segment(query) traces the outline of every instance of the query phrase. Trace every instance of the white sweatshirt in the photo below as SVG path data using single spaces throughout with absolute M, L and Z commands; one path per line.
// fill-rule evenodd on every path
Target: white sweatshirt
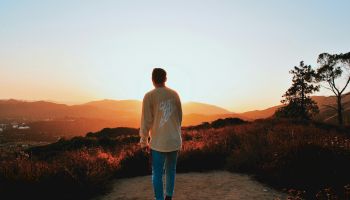
M 148 92 L 144 97 L 142 107 L 142 111 L 140 133 L 140 140 L 141 146 L 147 145 L 148 137 L 150 137 L 150 145 L 149 143 L 151 149 L 163 152 L 168 152 L 178 150 L 180 150 L 182 145 L 181 130 L 182 115 L 182 111 L 181 102 L 178 94 L 173 90 L 167 87 L 158 87 Z

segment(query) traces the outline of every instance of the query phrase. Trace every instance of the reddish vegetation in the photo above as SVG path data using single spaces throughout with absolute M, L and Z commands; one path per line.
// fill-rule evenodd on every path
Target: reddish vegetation
M 345 192 L 343 187 L 350 183 L 350 142 L 347 130 L 323 124 L 314 123 L 267 120 L 263 120 L 250 123 L 219 128 L 199 128 L 183 129 L 183 147 L 179 156 L 177 172 L 202 171 L 216 169 L 224 169 L 235 172 L 239 172 L 252 174 L 259 180 L 281 189 L 286 188 L 295 188 L 289 191 L 292 197 L 296 199 L 302 196 L 315 199 L 317 194 L 319 200 L 330 194 L 344 199 Z M 80 137 L 69 140 L 62 140 L 46 147 L 34 149 L 14 159 L 0 161 L 0 195 L 9 195 L 13 199 L 20 198 L 24 193 L 26 197 L 34 197 L 38 199 L 77 199 L 92 197 L 98 193 L 108 190 L 108 182 L 113 178 L 118 178 L 150 174 L 150 170 L 148 153 L 140 150 L 137 143 L 138 139 L 137 134 L 115 134 L 111 137 L 106 134 L 100 133 L 104 136 L 99 138 L 99 134 L 91 134 L 87 137 Z M 104 131 L 114 132 L 109 129 Z

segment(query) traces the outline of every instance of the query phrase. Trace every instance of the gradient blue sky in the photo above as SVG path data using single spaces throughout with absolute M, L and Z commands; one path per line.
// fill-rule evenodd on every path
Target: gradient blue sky
M 119 1 L 77 1 L 73 0 L 37 1 L 0 0 L 0 99 L 9 98 L 36 100 L 41 99 L 69 103 L 79 103 L 99 99 L 141 99 L 146 91 L 152 88 L 150 80 L 152 67 L 164 67 L 168 72 L 168 86 L 178 90 L 183 101 L 196 101 L 215 104 L 236 112 L 265 108 L 278 104 L 283 94 L 291 84 L 291 75 L 287 72 L 302 60 L 316 67 L 317 55 L 323 52 L 341 53 L 350 52 L 350 11 L 350 1 L 313 0 L 303 1 L 276 0 L 272 1 L 207 1 L 203 0 L 167 1 L 135 1 L 131 0 Z M 323 90 L 318 94 L 329 95 L 330 93 Z

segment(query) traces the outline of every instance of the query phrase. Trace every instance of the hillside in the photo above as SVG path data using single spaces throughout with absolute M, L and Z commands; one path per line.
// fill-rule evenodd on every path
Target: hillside
M 0 100 L 0 119 L 5 119 L 9 118 L 16 119 L 25 119 L 31 121 L 35 121 L 51 119 L 74 118 L 84 118 L 101 119 L 115 122 L 115 126 L 121 126 L 138 127 L 140 122 L 140 117 L 142 105 L 142 102 L 137 100 L 108 100 L 94 101 L 79 105 L 68 106 L 68 105 L 42 101 L 38 101 L 32 102 L 15 100 L 11 99 L 12 100 Z M 220 107 L 208 104 L 193 102 L 183 104 L 184 121 L 184 125 L 194 125 L 199 124 L 205 121 L 212 121 L 221 117 L 240 117 L 243 119 L 249 119 L 239 114 L 236 114 Z
M 336 97 L 334 96 L 327 96 L 329 97 L 321 96 L 314 96 L 312 97 L 317 103 L 319 107 L 320 111 L 320 112 L 316 117 L 317 120 L 335 124 L 337 123 L 337 111 L 327 106 L 330 106 L 336 107 Z M 346 124 L 350 124 L 350 92 L 345 94 L 342 100 L 342 101 L 344 105 L 344 121 Z
M 104 99 L 106 100 L 92 101 L 82 105 L 93 106 L 102 109 L 110 110 L 127 112 L 136 113 L 140 114 L 141 112 L 142 106 L 142 102 L 137 100 L 114 100 Z
M 231 114 L 231 112 L 227 110 L 217 106 L 203 103 L 193 102 L 187 102 L 189 103 L 185 103 L 181 106 L 183 107 L 183 112 L 185 115 L 190 114 L 211 115 L 228 114 Z
M 86 105 L 78 105 L 68 106 L 68 105 L 49 102 L 43 101 L 36 101 L 32 102 L 15 100 L 11 99 L 12 100 L 0 100 L 0 118 L 24 118 L 35 121 L 36 120 L 53 119 L 69 117 L 81 117 L 92 118 L 109 119 L 119 115 L 126 115 L 128 112 L 116 112 L 112 110 L 104 109 L 98 107 Z
M 234 174 L 241 173 L 252 175 L 254 179 L 279 190 L 290 191 L 294 195 L 301 191 L 306 191 L 300 194 L 306 197 L 293 199 L 314 199 L 315 195 L 328 196 L 330 186 L 334 195 L 341 197 L 344 193 L 344 186 L 349 188 L 350 149 L 348 127 L 343 128 L 323 123 L 268 119 L 245 123 L 234 118 L 223 123 L 219 121 L 222 126 L 214 127 L 216 123 L 212 123 L 206 128 L 201 127 L 187 128 L 182 130 L 183 145 L 178 157 L 177 174 L 192 172 L 206 172 L 214 170 L 226 170 Z M 0 195 L 6 199 L 84 199 L 91 199 L 97 195 L 113 193 L 116 199 L 122 199 L 124 189 L 114 194 L 115 187 L 124 187 L 116 183 L 111 187 L 110 183 L 137 176 L 145 176 L 151 174 L 149 150 L 140 150 L 138 130 L 130 128 L 108 128 L 94 133 L 88 133 L 85 137 L 63 138 L 56 142 L 47 145 L 28 148 L 19 154 L 0 154 Z M 228 194 L 235 195 L 234 189 L 239 187 L 244 181 L 232 182 L 225 179 L 231 177 L 228 173 L 223 177 L 214 175 L 209 177 L 205 175 L 196 178 L 204 177 L 206 183 L 212 183 L 213 191 L 222 192 L 224 188 L 227 193 L 215 193 L 225 199 L 235 199 L 224 195 Z M 202 189 L 197 194 L 205 195 L 208 188 L 203 188 L 200 181 L 193 176 L 184 179 L 180 184 L 186 181 L 193 181 L 191 185 Z M 254 189 L 248 192 L 255 185 L 261 185 L 255 182 L 251 187 L 245 187 L 239 190 L 247 195 L 253 195 Z M 190 196 L 184 199 L 196 199 L 203 196 Z M 265 191 L 259 194 L 265 194 L 272 190 L 265 187 Z M 134 195 L 144 195 L 143 189 Z M 183 199 L 181 195 L 175 192 L 176 198 Z M 140 199 L 139 196 L 133 196 L 133 199 Z M 140 184 L 142 189 L 146 185 Z M 217 199 L 209 197 L 203 199 Z M 229 182 L 237 186 L 229 185 Z
M 272 116 L 278 108 L 282 107 L 282 105 L 277 105 L 279 106 L 275 106 L 262 110 L 258 110 L 250 111 L 242 113 L 240 114 L 243 116 L 247 118 L 253 119 L 266 118 Z
M 137 100 L 106 100 L 94 101 L 83 104 L 70 106 L 68 105 L 42 101 L 28 102 L 30 101 L 8 100 L 0 100 L 0 120 L 7 119 L 16 119 L 34 121 L 68 118 L 82 118 L 108 120 L 116 125 L 114 126 L 120 126 L 139 127 L 142 102 Z M 235 117 L 250 121 L 257 119 L 270 117 L 281 105 L 274 106 L 263 110 L 257 110 L 240 113 L 231 112 L 218 106 L 196 102 L 189 102 L 187 103 L 183 103 L 183 110 L 184 118 L 183 125 L 186 126 L 199 124 L 206 121 L 212 121 L 220 118 Z M 337 123 L 336 111 L 324 105 L 335 105 L 336 100 L 334 96 L 311 96 L 317 103 L 320 109 L 320 113 L 316 117 L 317 120 L 333 123 Z M 345 103 L 345 122 L 349 123 L 350 119 L 350 93 L 344 96 L 343 102 Z

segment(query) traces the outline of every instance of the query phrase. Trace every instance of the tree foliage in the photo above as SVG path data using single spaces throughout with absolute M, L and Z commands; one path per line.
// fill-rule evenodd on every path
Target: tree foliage
M 310 65 L 305 65 L 303 61 L 301 61 L 299 66 L 295 66 L 293 70 L 290 71 L 291 74 L 293 74 L 292 85 L 286 92 L 282 97 L 284 97 L 284 99 L 280 101 L 286 106 L 279 108 L 275 114 L 278 117 L 298 119 L 307 120 L 312 119 L 313 115 L 319 112 L 317 104 L 311 99 L 310 95 L 314 92 L 319 90 L 319 85 L 315 85 L 316 72 L 312 69 Z
M 332 54 L 324 53 L 320 54 L 317 61 L 321 65 L 317 70 L 317 82 L 326 82 L 329 86 L 323 86 L 334 93 L 337 99 L 336 108 L 331 105 L 327 105 L 327 106 L 336 110 L 337 112 L 339 125 L 343 125 L 343 112 L 344 106 L 342 100 L 343 94 L 348 86 L 350 82 L 350 52 L 345 54 Z M 344 80 L 343 86 L 336 85 L 336 80 Z

